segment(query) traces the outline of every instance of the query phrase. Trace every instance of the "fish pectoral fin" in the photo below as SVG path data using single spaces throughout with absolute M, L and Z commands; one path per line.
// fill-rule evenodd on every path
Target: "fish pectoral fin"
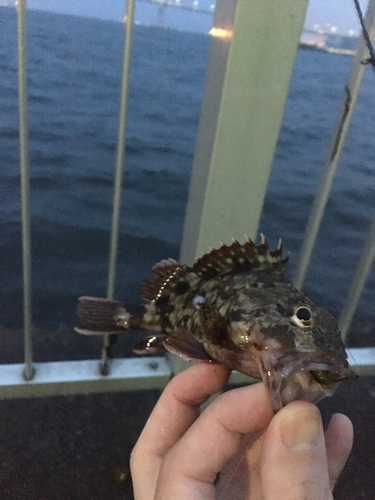
M 79 298 L 77 310 L 78 323 L 74 330 L 81 334 L 92 335 L 109 334 L 129 329 L 129 321 L 131 316 L 126 310 L 121 302 L 109 300 L 102 298 L 84 296 Z
M 230 325 L 228 318 L 224 316 L 214 308 L 207 307 L 203 312 L 200 325 L 201 336 L 208 342 L 221 348 L 232 350 L 237 347 L 234 343 L 231 336 Z
M 168 351 L 181 357 L 188 360 L 194 359 L 207 361 L 211 361 L 212 359 L 207 353 L 204 348 L 204 347 L 196 338 L 192 333 L 186 330 L 179 330 L 181 331 L 174 332 L 163 340 L 163 344 Z
M 164 345 L 162 336 L 158 335 L 151 335 L 136 343 L 135 348 L 134 346 L 133 351 L 137 354 L 142 354 L 140 355 L 146 354 L 165 353 L 166 349 Z

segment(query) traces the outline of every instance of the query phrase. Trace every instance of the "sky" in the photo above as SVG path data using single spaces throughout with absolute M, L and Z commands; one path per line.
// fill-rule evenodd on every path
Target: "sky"
M 121 21 L 124 16 L 126 0 L 27 0 L 28 8 L 46 10 L 54 12 L 86 16 Z M 359 32 L 359 25 L 354 6 L 354 0 L 309 0 L 305 26 L 310 28 L 316 25 L 324 27 L 325 25 L 336 26 L 341 33 L 346 34 L 351 28 Z M 212 16 L 188 12 L 174 8 L 166 8 L 165 13 L 165 24 L 169 27 L 183 30 L 208 32 L 212 25 Z M 137 0 L 135 16 L 136 20 L 143 24 L 158 24 L 158 6 Z M 214 0 L 199 0 L 199 5 L 207 9 Z M 364 15 L 369 0 L 359 0 Z M 180 0 L 186 4 L 193 4 L 193 0 Z M 262 1 L 260 0 L 248 0 L 252 1 Z

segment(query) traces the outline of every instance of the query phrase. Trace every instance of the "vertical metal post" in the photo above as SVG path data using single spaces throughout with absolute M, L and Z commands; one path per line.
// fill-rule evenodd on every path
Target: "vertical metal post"
M 372 225 L 361 256 L 357 266 L 356 272 L 343 305 L 340 317 L 338 321 L 338 325 L 342 335 L 343 339 L 345 339 L 348 333 L 351 321 L 365 285 L 373 261 L 375 257 L 375 220 Z
M 191 264 L 195 257 L 221 242 L 230 243 L 232 237 L 241 239 L 245 233 L 254 238 L 256 233 L 281 124 L 307 6 L 307 0 L 257 0 L 217 0 L 214 24 L 196 148 L 180 258 L 184 263 Z
M 20 139 L 21 190 L 22 210 L 22 243 L 23 265 L 23 290 L 24 312 L 24 361 L 25 365 L 23 375 L 26 380 L 31 380 L 34 374 L 32 363 L 32 336 L 31 313 L 31 247 L 30 224 L 29 197 L 29 180 L 28 157 L 28 126 L 27 103 L 27 75 L 26 52 L 26 0 L 17 0 L 16 6 L 17 10 L 18 46 L 18 70 L 19 92 Z
M 322 172 L 320 183 L 318 187 L 308 223 L 307 224 L 298 262 L 295 269 L 293 281 L 297 288 L 301 288 L 306 275 L 312 252 L 323 215 L 333 180 L 338 164 L 347 134 L 351 119 L 357 100 L 358 94 L 363 78 L 366 67 L 362 63 L 368 56 L 368 50 L 363 35 L 359 40 L 348 79 L 343 100 L 336 125 L 335 131 L 332 138 L 325 165 Z M 375 34 L 375 0 L 370 0 L 365 20 L 365 24 L 369 32 L 372 41 Z
M 307 0 L 285 0 L 279 3 L 272 0 L 251 1 L 247 0 L 217 0 L 208 64 L 187 209 L 180 258 L 183 263 L 191 264 L 195 258 L 220 242 L 230 243 L 233 237 L 241 239 L 245 233 L 254 238 L 258 225 L 270 173 L 298 48 L 307 6 Z M 178 372 L 187 366 L 187 362 L 170 355 L 173 371 Z
M 123 177 L 124 161 L 126 142 L 126 134 L 127 102 L 128 98 L 132 42 L 134 22 L 135 0 L 127 0 L 126 12 L 124 26 L 125 29 L 122 76 L 120 110 L 117 149 L 115 176 L 112 223 L 111 232 L 107 294 L 107 299 L 113 299 L 115 286 L 115 277 L 118 247 L 119 222 L 121 205 L 122 181 Z M 104 375 L 108 373 L 108 364 L 109 350 L 111 342 L 111 336 L 107 335 L 104 338 L 102 357 L 100 367 L 101 373 Z

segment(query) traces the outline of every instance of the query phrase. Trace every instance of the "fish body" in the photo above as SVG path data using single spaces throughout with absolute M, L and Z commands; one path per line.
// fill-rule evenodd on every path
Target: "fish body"
M 296 398 L 316 402 L 324 397 L 332 394 L 338 382 L 346 378 L 357 377 L 348 365 L 346 352 L 335 320 L 330 314 L 314 305 L 305 295 L 294 287 L 283 275 L 287 260 L 282 258 L 281 243 L 275 251 L 271 251 L 262 235 L 262 243 L 256 247 L 249 238 L 243 245 L 234 240 L 231 246 L 223 245 L 200 258 L 192 267 L 181 265 L 172 259 L 163 260 L 153 268 L 154 279 L 143 280 L 140 289 L 140 296 L 147 301 L 144 314 L 138 317 L 130 315 L 120 302 L 88 297 L 83 297 L 79 299 L 77 332 L 86 334 L 101 333 L 114 333 L 122 330 L 141 329 L 154 331 L 158 334 L 148 337 L 135 348 L 138 353 L 157 352 L 166 350 L 187 358 L 219 363 L 252 377 L 262 379 L 268 388 L 275 411 Z

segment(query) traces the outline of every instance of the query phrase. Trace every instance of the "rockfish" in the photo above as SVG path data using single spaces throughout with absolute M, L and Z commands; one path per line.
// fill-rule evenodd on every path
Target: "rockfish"
M 141 297 L 147 301 L 143 316 L 132 316 L 121 302 L 89 297 L 80 297 L 78 307 L 78 323 L 76 331 L 83 334 L 108 334 L 130 329 L 143 329 L 158 332 L 136 345 L 135 352 L 142 353 L 169 351 L 185 358 L 220 363 L 231 369 L 262 380 L 269 391 L 275 412 L 291 401 L 298 399 L 317 402 L 326 396 L 332 395 L 339 381 L 357 377 L 348 365 L 346 352 L 335 319 L 325 311 L 317 307 L 285 278 L 284 271 L 288 258 L 282 259 L 281 240 L 276 250 L 270 251 L 263 235 L 261 243 L 256 247 L 248 237 L 243 245 L 236 240 L 229 246 L 223 244 L 219 249 L 214 249 L 197 260 L 192 267 L 182 265 L 172 259 L 163 260 L 152 269 L 154 277 L 143 281 L 139 291 Z

